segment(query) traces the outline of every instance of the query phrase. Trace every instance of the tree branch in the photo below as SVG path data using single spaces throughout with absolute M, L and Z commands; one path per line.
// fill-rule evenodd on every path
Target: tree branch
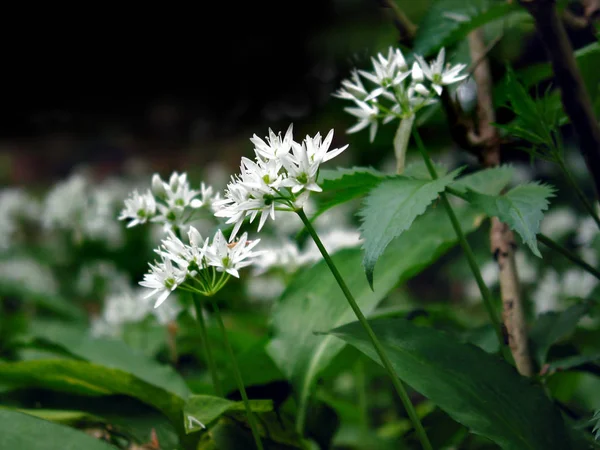
M 534 19 L 537 30 L 548 52 L 555 76 L 556 81 L 561 91 L 561 98 L 564 109 L 570 120 L 579 141 L 579 148 L 594 182 L 596 190 L 596 194 L 600 199 L 600 128 L 594 113 L 591 101 L 584 84 L 573 54 L 573 50 L 561 20 L 558 16 L 554 0 L 520 0 L 521 4 L 527 9 Z
M 507 225 L 501 222 L 498 218 L 493 217 L 490 236 L 491 251 L 498 264 L 500 286 L 503 308 L 503 321 L 507 333 L 509 345 L 519 373 L 525 376 L 533 376 L 533 365 L 530 355 L 524 310 L 515 258 L 516 243 L 512 232 Z M 479 28 L 470 33 L 468 38 L 471 57 L 471 61 L 479 61 L 472 73 L 477 86 L 477 130 L 472 130 L 477 134 L 477 138 L 481 145 L 480 160 L 484 167 L 494 167 L 500 165 L 500 138 L 497 128 L 492 125 L 495 121 L 495 113 L 492 96 L 493 83 L 483 35 L 483 29 Z

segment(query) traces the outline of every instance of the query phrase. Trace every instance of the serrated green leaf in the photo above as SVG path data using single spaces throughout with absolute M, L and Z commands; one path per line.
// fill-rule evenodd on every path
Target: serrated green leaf
M 503 222 L 508 224 L 510 228 L 518 233 L 536 256 L 541 257 L 537 244 L 536 236 L 539 231 L 543 213 L 549 206 L 549 198 L 554 196 L 554 187 L 537 183 L 529 183 L 517 186 L 502 196 L 494 196 L 482 194 L 472 191 L 467 193 L 470 202 L 482 208 L 489 216 L 497 217 Z
M 401 176 L 397 176 L 384 181 L 371 191 L 365 200 L 363 208 L 358 212 L 362 222 L 360 227 L 361 235 L 364 240 L 363 246 L 364 252 L 363 264 L 368 282 L 372 287 L 375 264 L 390 242 L 408 229 L 419 215 L 423 214 L 429 205 L 454 179 L 462 169 L 457 169 L 451 173 L 435 180 L 420 180 Z
M 92 437 L 83 432 L 26 414 L 9 410 L 0 410 L 0 448 L 4 449 L 43 450 L 116 450 L 113 446 Z
M 517 373 L 514 368 L 495 355 L 491 355 L 474 346 L 457 342 L 453 337 L 430 328 L 420 327 L 402 319 L 382 319 L 369 322 L 380 340 L 399 378 L 427 397 L 457 421 L 466 426 L 474 433 L 487 437 L 504 449 L 511 450 L 561 450 L 570 448 L 570 441 L 560 414 L 541 389 Z M 380 364 L 380 360 L 363 328 L 357 321 L 332 330 L 329 334 L 337 337 L 354 346 Z
M 196 432 L 206 428 L 214 421 L 223 415 L 230 412 L 245 412 L 245 406 L 243 402 L 235 402 L 219 397 L 204 395 L 194 395 L 189 398 L 184 407 L 183 416 L 186 433 Z M 250 400 L 250 406 L 253 412 L 259 413 L 273 410 L 273 404 L 272 400 Z
M 513 167 L 506 165 L 480 170 L 462 177 L 449 185 L 456 190 L 464 194 L 469 190 L 488 195 L 499 195 L 505 187 L 509 184 L 513 176 L 514 172 Z
M 342 342 L 332 337 L 317 336 L 313 332 L 327 330 L 355 320 L 355 315 L 323 260 L 308 269 L 300 272 L 293 278 L 273 310 L 272 317 L 273 338 L 267 347 L 267 351 L 284 374 L 293 383 L 301 404 L 306 402 L 317 376 L 322 373 L 344 347 Z M 391 242 L 380 259 L 373 291 L 369 286 L 361 270 L 362 251 L 358 249 L 346 249 L 336 253 L 332 257 L 337 267 L 364 314 L 369 315 L 393 287 L 429 266 L 456 243 L 456 234 L 443 210 L 432 210 L 417 219 L 413 227 Z M 469 207 L 456 208 L 457 216 L 465 233 L 470 233 L 478 227 L 482 216 L 479 212 Z
M 431 176 L 424 161 L 418 160 L 407 165 L 402 175 L 408 177 L 419 179 L 432 180 Z M 444 176 L 448 173 L 448 169 L 444 165 L 434 162 L 433 163 L 434 167 L 438 176 L 440 177 Z
M 540 366 L 546 363 L 547 354 L 551 346 L 560 340 L 573 333 L 580 319 L 590 311 L 590 304 L 582 302 L 567 309 L 561 312 L 550 312 L 540 315 L 535 322 L 530 332 L 530 338 L 533 355 Z
M 320 196 L 321 200 L 317 211 L 313 216 L 313 218 L 318 216 L 330 208 L 367 194 L 373 188 L 386 178 L 384 174 L 369 167 L 356 167 L 351 169 L 340 168 L 336 170 L 321 170 L 319 173 L 319 184 L 323 191 Z
M 450 46 L 462 40 L 472 31 L 488 23 L 504 18 L 510 13 L 521 14 L 518 4 L 505 2 L 491 2 L 484 0 L 438 0 L 433 3 L 419 26 L 413 48 L 415 53 L 425 56 L 431 56 L 441 48 Z M 528 17 L 524 13 L 523 18 Z
M 39 341 L 57 346 L 61 349 L 78 358 L 110 368 L 115 368 L 132 374 L 144 381 L 173 393 L 185 399 L 191 392 L 182 377 L 170 366 L 161 364 L 145 355 L 132 349 L 121 341 L 103 338 L 94 338 L 88 335 L 88 332 L 61 322 L 43 321 L 38 321 L 35 328 L 29 334 Z

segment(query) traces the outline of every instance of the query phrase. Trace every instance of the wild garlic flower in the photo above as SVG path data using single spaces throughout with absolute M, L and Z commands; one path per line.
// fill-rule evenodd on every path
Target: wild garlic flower
M 347 130 L 347 133 L 353 133 L 369 127 L 371 143 L 375 137 L 380 122 L 384 124 L 396 119 L 412 118 L 421 108 L 437 102 L 436 95 L 441 95 L 443 87 L 463 80 L 469 75 L 460 73 L 466 66 L 462 64 L 444 67 L 445 49 L 441 50 L 434 62 L 428 63 L 419 55 L 415 55 L 415 62 L 409 67 L 401 51 L 390 47 L 386 58 L 381 53 L 372 59 L 372 71 L 352 70 L 351 79 L 342 81 L 342 86 L 333 96 L 354 102 L 355 106 L 346 108 L 346 111 L 357 118 L 358 122 Z M 366 89 L 359 75 L 374 86 L 370 89 Z
M 260 253 L 253 250 L 260 240 L 249 241 L 246 232 L 242 235 L 239 241 L 228 243 L 221 231 L 217 231 L 212 240 L 204 239 L 194 227 L 190 226 L 188 233 L 189 244 L 184 243 L 180 238 L 170 231 L 159 247 L 155 251 L 160 257 L 162 261 L 149 264 L 150 270 L 139 284 L 144 287 L 151 289 L 146 298 L 157 296 L 155 307 L 160 306 L 172 292 L 178 289 L 207 296 L 213 295 L 225 285 L 230 275 L 239 278 L 239 269 L 250 265 Z
M 26 237 L 22 225 L 29 222 L 36 223 L 41 216 L 40 207 L 37 201 L 24 190 L 19 188 L 5 188 L 0 191 L 0 250 L 5 250 L 13 246 L 20 237 Z
M 125 206 L 119 216 L 119 220 L 129 220 L 127 227 L 131 227 L 149 222 L 161 223 L 165 231 L 174 230 L 180 230 L 199 218 L 196 212 L 201 209 L 208 209 L 214 212 L 214 202 L 219 200 L 219 196 L 213 194 L 213 188 L 203 183 L 200 191 L 192 189 L 187 179 L 187 174 L 174 172 L 167 181 L 163 181 L 157 173 L 152 176 L 151 188 L 141 194 L 135 189 L 125 201 Z
M 268 217 L 275 220 L 275 210 L 294 211 L 299 210 L 308 198 L 311 191 L 319 192 L 321 190 L 316 181 L 321 163 L 328 161 L 343 152 L 348 146 L 329 150 L 334 136 L 332 129 L 323 140 L 319 132 L 313 137 L 308 136 L 300 143 L 293 141 L 291 124 L 283 139 L 270 130 L 266 142 L 254 135 L 251 140 L 255 145 L 255 157 L 254 161 L 244 157 L 240 167 L 240 173 L 232 178 L 226 189 L 224 199 L 214 203 L 217 208 L 214 216 L 226 218 L 228 224 L 235 224 L 230 239 L 235 237 L 247 216 L 252 223 L 260 213 L 258 231 L 262 229 Z

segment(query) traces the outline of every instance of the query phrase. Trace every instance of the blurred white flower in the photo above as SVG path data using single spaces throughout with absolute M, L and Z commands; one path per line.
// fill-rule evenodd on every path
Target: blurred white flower
M 580 269 L 573 268 L 566 271 L 562 276 L 561 289 L 561 293 L 565 298 L 572 297 L 576 297 L 586 299 L 593 290 L 598 284 L 598 279 L 589 273 Z
M 577 226 L 577 219 L 574 213 L 568 208 L 562 207 L 552 209 L 547 213 L 545 214 L 541 224 L 541 232 L 553 239 L 559 239 L 566 235 L 575 231 Z
M 600 230 L 598 226 L 592 217 L 586 216 L 579 223 L 577 230 L 577 234 L 575 238 L 576 243 L 582 246 L 589 247 L 594 241 L 598 237 Z M 596 209 L 598 214 L 600 214 L 600 209 L 597 205 Z
M 360 100 L 356 100 L 355 102 L 358 107 L 346 107 L 344 110 L 358 119 L 358 122 L 353 126 L 345 131 L 350 134 L 360 131 L 365 128 L 369 127 L 369 138 L 370 142 L 373 142 L 377 132 L 379 117 L 379 111 L 377 107 Z
M 44 227 L 48 229 L 73 229 L 75 224 L 79 224 L 82 217 L 87 206 L 87 198 L 86 191 L 88 187 L 88 182 L 82 175 L 76 174 L 69 178 L 56 184 L 47 195 L 44 201 L 43 220 Z
M 41 264 L 33 259 L 25 257 L 16 257 L 9 260 L 4 260 L 0 261 L 0 283 L 25 292 L 29 292 L 33 294 L 48 295 L 56 295 L 59 291 L 58 283 L 50 268 Z
M 0 250 L 5 250 L 13 246 L 21 227 L 22 222 L 37 222 L 41 215 L 39 203 L 23 189 L 19 188 L 5 188 L 0 191 Z
M 77 276 L 75 283 L 75 289 L 78 295 L 85 297 L 110 294 L 122 292 L 130 286 L 130 282 L 128 274 L 119 270 L 112 261 L 93 261 L 82 266 Z
M 560 287 L 559 277 L 556 271 L 550 268 L 544 275 L 537 285 L 537 289 L 533 292 L 531 297 L 536 315 L 539 315 L 546 312 L 557 310 L 559 306 L 560 292 L 561 285 Z

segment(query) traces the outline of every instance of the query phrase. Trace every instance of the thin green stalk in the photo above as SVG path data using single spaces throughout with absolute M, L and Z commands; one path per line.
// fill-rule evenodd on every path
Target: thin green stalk
M 558 164 L 566 178 L 569 183 L 575 192 L 578 198 L 597 225 L 600 229 L 600 218 L 594 209 L 593 205 L 592 205 L 584 194 L 569 170 L 566 165 L 563 159 L 560 156 L 556 158 Z
M 390 378 L 412 422 L 423 449 L 428 450 L 432 450 L 432 447 L 418 416 L 412 404 L 405 388 L 400 380 L 397 376 L 389 359 L 382 345 L 372 329 L 348 288 L 331 257 L 326 250 L 310 221 L 303 210 L 300 209 L 296 211 L 314 241 L 352 309 L 361 324 L 365 330 L 371 342 Z M 298 412 L 302 417 L 306 414 L 305 405 Z
M 494 308 L 491 295 L 483 279 L 473 252 L 469 244 L 453 209 L 445 193 L 441 192 L 440 197 L 457 236 L 480 291 L 486 308 L 500 344 L 500 347 L 505 354 L 505 348 L 501 325 Z M 413 136 L 430 174 L 433 179 L 439 178 L 431 159 L 428 154 L 417 130 L 413 128 Z
M 255 417 L 252 411 L 238 364 L 232 347 L 227 335 L 227 333 L 217 302 L 213 300 L 213 306 L 216 317 L 223 336 L 223 339 L 231 360 L 233 370 L 236 380 L 239 389 L 244 403 L 248 419 L 257 449 L 260 450 L 264 450 L 258 429 Z
M 223 391 L 220 382 L 215 362 L 210 345 L 208 341 L 208 335 L 202 309 L 201 302 L 197 294 L 192 294 L 193 301 L 196 313 L 197 319 L 201 332 L 203 345 L 207 363 L 209 368 L 215 393 L 219 397 L 223 397 Z
M 572 262 L 576 264 L 586 271 L 594 276 L 600 280 L 600 271 L 584 261 L 575 254 L 569 250 L 554 241 L 545 235 L 541 233 L 537 235 L 537 239 L 545 245 L 551 249 L 561 254 Z

